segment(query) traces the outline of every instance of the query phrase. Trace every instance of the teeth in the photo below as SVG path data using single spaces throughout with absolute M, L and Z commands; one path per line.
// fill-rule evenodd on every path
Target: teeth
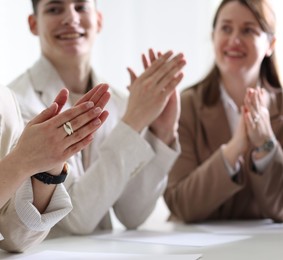
M 59 38 L 64 39 L 75 39 L 80 37 L 81 35 L 78 33 L 71 33 L 69 34 L 64 34 L 59 36 Z
M 234 57 L 242 57 L 245 55 L 241 52 L 233 51 L 228 51 L 230 52 L 226 52 L 226 56 L 227 55 Z

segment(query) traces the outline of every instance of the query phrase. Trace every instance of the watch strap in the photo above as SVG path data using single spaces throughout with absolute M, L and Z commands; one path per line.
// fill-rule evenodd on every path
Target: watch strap
M 31 177 L 33 177 L 42 182 L 45 184 L 59 184 L 64 182 L 68 174 L 68 165 L 69 164 L 65 163 L 61 172 L 60 175 L 53 175 L 46 172 L 41 172 L 36 174 Z
M 270 152 L 275 146 L 276 139 L 274 138 L 272 138 L 264 142 L 264 144 L 260 146 L 255 148 L 255 151 L 258 152 Z

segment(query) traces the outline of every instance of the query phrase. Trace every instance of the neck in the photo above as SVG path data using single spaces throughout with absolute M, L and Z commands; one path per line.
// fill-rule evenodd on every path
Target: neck
M 90 77 L 91 69 L 90 60 L 88 59 L 82 59 L 78 61 L 78 59 L 58 60 L 59 59 L 55 60 L 51 60 L 52 64 L 53 64 L 68 90 L 75 93 L 80 93 L 82 94 L 86 92 L 88 85 L 88 84 Z
M 253 80 L 246 78 L 238 76 L 234 77 L 230 75 L 228 76 L 222 76 L 221 79 L 224 87 L 227 92 L 231 98 L 232 98 L 239 109 L 243 104 L 245 95 L 248 88 L 254 88 L 256 87 L 258 83 L 258 79 L 251 79 Z

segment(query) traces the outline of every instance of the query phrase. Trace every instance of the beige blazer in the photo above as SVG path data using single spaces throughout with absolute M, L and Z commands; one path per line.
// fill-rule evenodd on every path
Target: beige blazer
M 0 210 L 0 233 L 4 239 L 0 241 L 0 248 L 8 251 L 17 252 L 25 251 L 28 248 L 40 243 L 47 235 L 51 227 L 69 213 L 72 208 L 70 198 L 62 184 L 57 185 L 50 202 L 45 212 L 41 215 L 33 205 L 33 196 L 32 187 L 30 179 L 27 179 L 19 188 L 15 194 Z M 7 87 L 0 87 L 0 160 L 8 154 L 14 147 L 23 129 L 23 122 L 19 108 L 15 97 Z
M 251 219 L 270 218 L 276 221 L 283 221 L 283 158 L 282 147 L 283 139 L 282 92 L 271 94 L 271 103 L 269 108 L 272 126 L 278 142 L 274 156 L 264 172 L 259 173 L 255 171 L 251 158 L 252 147 L 250 147 L 244 157 L 237 179 L 232 180 L 227 172 L 220 148 L 221 145 L 227 143 L 231 137 L 231 133 L 224 108 L 220 99 L 213 107 L 207 107 L 202 101 L 203 85 L 198 85 L 183 91 L 181 98 L 181 113 L 179 135 L 182 152 L 169 176 L 168 186 L 164 196 L 167 204 L 172 213 L 172 217 L 185 222 L 194 222 L 219 219 Z
M 148 131 L 142 136 L 120 121 L 126 106 L 126 99 L 115 90 L 111 88 L 111 98 L 107 106 L 109 116 L 101 128 L 95 133 L 94 140 L 89 148 L 90 162 L 89 167 L 85 165 L 82 153 L 78 153 L 68 161 L 71 171 L 64 184 L 72 199 L 73 209 L 70 214 L 54 227 L 51 236 L 60 236 L 70 234 L 89 234 L 98 229 L 108 229 L 112 227 L 108 211 L 112 208 L 118 219 L 128 228 L 135 228 L 145 221 L 154 208 L 156 201 L 163 193 L 166 187 L 168 174 L 179 153 L 178 147 L 169 148 Z M 51 104 L 59 90 L 65 86 L 56 70 L 46 58 L 43 57 L 26 72 L 9 85 L 15 92 L 19 101 L 23 117 L 26 122 L 45 107 Z M 97 76 L 93 73 L 92 77 L 98 85 Z M 69 101 L 65 108 L 72 106 Z

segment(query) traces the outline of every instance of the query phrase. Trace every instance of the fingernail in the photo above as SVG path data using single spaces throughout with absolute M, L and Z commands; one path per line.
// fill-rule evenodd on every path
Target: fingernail
M 86 104 L 86 107 L 89 108 L 93 107 L 94 105 L 94 103 L 90 101 L 89 100 Z
M 94 112 L 98 114 L 102 112 L 102 109 L 100 107 L 96 107 L 94 110 Z
M 95 124 L 96 126 L 101 124 L 101 120 L 98 118 L 94 120 L 93 122 L 94 126 Z

